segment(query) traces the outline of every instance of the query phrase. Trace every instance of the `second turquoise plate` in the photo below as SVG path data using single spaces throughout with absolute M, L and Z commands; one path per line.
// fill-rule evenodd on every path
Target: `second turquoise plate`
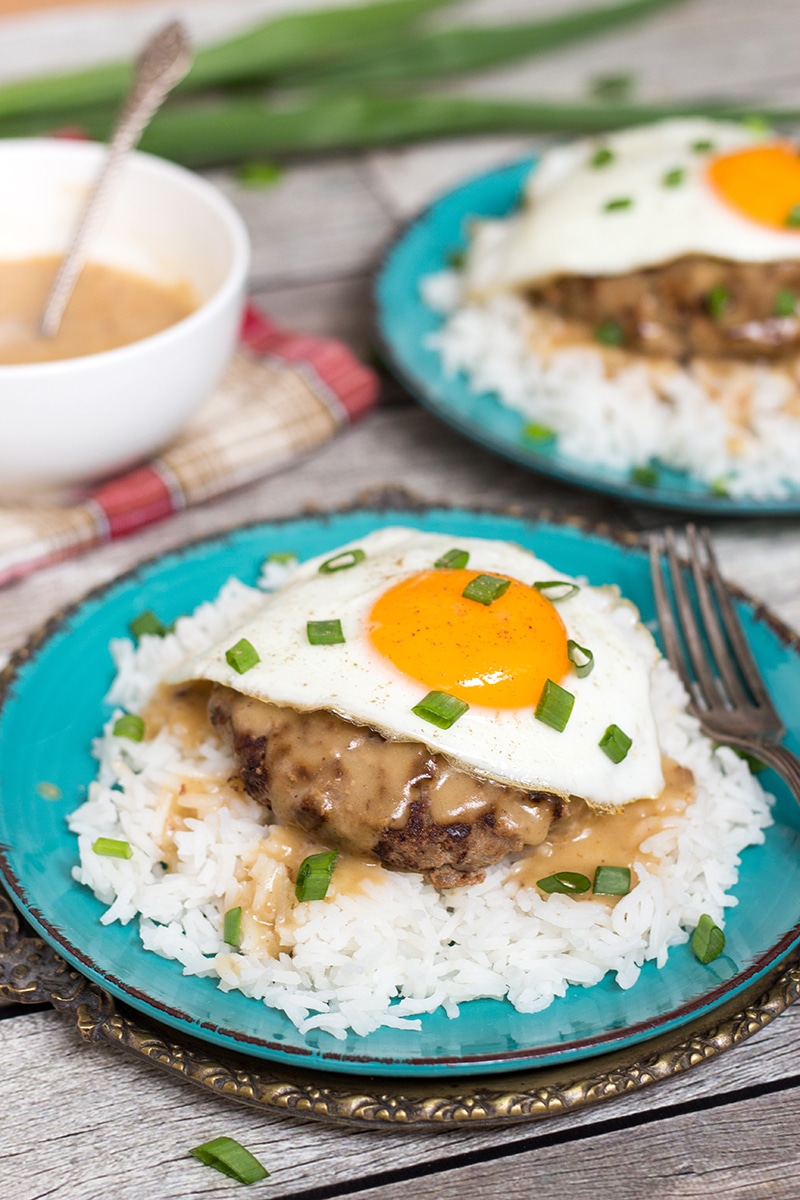
M 626 472 L 584 463 L 560 454 L 557 441 L 542 445 L 525 440 L 525 418 L 502 405 L 493 393 L 473 392 L 464 374 L 448 375 L 443 370 L 439 354 L 427 344 L 427 338 L 441 326 L 441 317 L 423 303 L 419 284 L 424 277 L 447 268 L 454 254 L 464 250 L 469 220 L 479 217 L 497 218 L 509 215 L 519 204 L 523 185 L 536 160 L 528 159 L 480 175 L 449 192 L 408 225 L 389 250 L 375 281 L 374 292 L 377 333 L 388 364 L 414 397 L 432 413 L 476 443 L 556 480 L 640 503 L 700 513 L 728 515 L 800 514 L 800 489 L 781 499 L 735 498 L 714 493 L 694 477 L 659 466 L 657 482 L 652 487 L 639 484 Z

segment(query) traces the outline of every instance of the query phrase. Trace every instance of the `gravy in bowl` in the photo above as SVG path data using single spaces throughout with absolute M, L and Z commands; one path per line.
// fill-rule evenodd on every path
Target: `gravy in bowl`
M 110 265 L 90 262 L 85 265 L 66 308 L 58 333 L 50 339 L 38 334 L 38 323 L 61 260 L 57 255 L 29 259 L 0 261 L 0 364 L 19 364 L 61 360 L 95 354 L 141 340 L 178 322 L 194 311 L 198 303 L 190 284 L 166 285 Z

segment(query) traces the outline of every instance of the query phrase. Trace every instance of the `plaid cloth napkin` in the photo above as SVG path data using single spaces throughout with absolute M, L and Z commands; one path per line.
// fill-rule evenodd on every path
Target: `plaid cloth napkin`
M 292 333 L 276 325 L 250 305 L 244 314 L 240 348 L 214 395 L 160 457 L 99 486 L 82 500 L 62 507 L 0 507 L 0 586 L 30 572 L 146 526 L 184 508 L 221 495 L 287 465 L 329 440 L 341 427 L 365 414 L 377 401 L 378 377 L 339 342 Z

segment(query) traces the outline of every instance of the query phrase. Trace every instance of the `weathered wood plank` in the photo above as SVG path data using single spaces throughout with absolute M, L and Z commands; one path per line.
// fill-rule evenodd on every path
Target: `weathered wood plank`
M 682 1140 L 695 1127 L 716 1132 L 726 1152 L 717 1147 L 720 1170 L 738 1140 L 746 1140 L 763 1166 L 795 1162 L 791 1130 L 798 1094 L 786 1091 L 764 1102 L 781 1112 L 780 1132 L 753 1137 L 746 1106 L 714 1107 L 721 1096 L 732 1102 L 744 1089 L 787 1083 L 797 1076 L 800 1045 L 800 1009 L 791 1009 L 759 1035 L 713 1062 L 648 1090 L 560 1118 L 491 1130 L 475 1127 L 449 1131 L 349 1129 L 250 1110 L 205 1094 L 143 1062 L 100 1047 L 88 1047 L 53 1013 L 40 1013 L 0 1023 L 0 1055 L 15 1068 L 0 1073 L 0 1195 L 29 1200 L 45 1195 L 55 1200 L 135 1200 L 147 1197 L 235 1196 L 237 1186 L 187 1158 L 190 1147 L 218 1135 L 234 1136 L 254 1152 L 273 1174 L 255 1195 L 292 1196 L 324 1185 L 348 1194 L 365 1180 L 390 1170 L 414 1174 L 468 1153 L 480 1158 L 495 1149 L 509 1154 L 522 1143 L 535 1148 L 528 1153 L 436 1179 L 436 1196 L 493 1196 L 517 1186 L 511 1195 L 529 1195 L 532 1181 L 545 1200 L 574 1178 L 581 1199 L 594 1181 L 595 1195 L 622 1185 L 620 1163 L 633 1153 L 632 1176 L 641 1187 L 640 1171 L 656 1155 L 655 1181 L 664 1183 L 695 1156 L 675 1157 Z M 712 1195 L 698 1187 L 697 1191 L 613 1191 L 613 1196 Z M 712 1104 L 700 1119 L 685 1118 L 686 1105 Z M 382 1187 L 368 1195 L 401 1195 L 399 1189 Z M 418 1191 L 429 1196 L 432 1185 L 422 1180 Z M 696 1161 L 715 1161 L 700 1153 Z M 625 1133 L 629 1120 L 638 1126 Z

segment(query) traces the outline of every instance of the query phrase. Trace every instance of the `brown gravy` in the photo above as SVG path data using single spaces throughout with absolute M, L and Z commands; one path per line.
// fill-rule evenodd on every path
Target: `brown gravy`
M 664 827 L 670 819 L 680 816 L 693 796 L 693 777 L 690 771 L 668 759 L 662 762 L 665 781 L 665 788 L 657 798 L 634 801 L 618 812 L 599 811 L 578 798 L 571 800 L 566 814 L 552 825 L 549 835 L 540 845 L 533 847 L 511 868 L 510 877 L 531 888 L 543 877 L 562 871 L 582 873 L 592 879 L 599 865 L 632 867 L 635 860 L 650 868 L 657 860 L 639 850 L 641 843 Z M 581 895 L 587 899 L 597 898 L 589 891 Z
M 94 354 L 135 342 L 161 331 L 188 316 L 197 306 L 197 299 L 187 283 L 167 286 L 136 274 L 103 264 L 88 262 L 82 271 L 65 311 L 59 331 L 54 338 L 42 338 L 37 331 L 37 324 L 61 259 L 53 256 L 0 262 L 0 364 L 15 364 L 62 360 Z

